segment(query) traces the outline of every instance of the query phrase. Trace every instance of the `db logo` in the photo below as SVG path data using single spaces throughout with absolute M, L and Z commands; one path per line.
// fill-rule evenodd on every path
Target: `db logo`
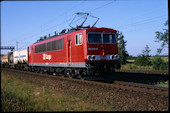
M 43 54 L 43 60 L 47 60 L 46 59 L 50 60 L 52 58 L 51 55 L 45 54 Z

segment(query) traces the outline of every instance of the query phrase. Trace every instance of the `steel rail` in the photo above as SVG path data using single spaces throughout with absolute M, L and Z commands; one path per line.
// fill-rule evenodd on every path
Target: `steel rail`
M 134 73 L 148 74 L 156 74 L 167 75 L 170 73 L 167 71 L 159 71 L 145 70 L 134 70 L 120 69 L 115 69 L 115 72 L 121 72 Z
M 136 87 L 144 88 L 151 89 L 164 91 L 168 91 L 168 88 L 167 87 L 163 87 L 151 85 L 143 84 L 139 83 L 127 82 L 118 81 L 114 81 L 115 84 L 126 85 Z

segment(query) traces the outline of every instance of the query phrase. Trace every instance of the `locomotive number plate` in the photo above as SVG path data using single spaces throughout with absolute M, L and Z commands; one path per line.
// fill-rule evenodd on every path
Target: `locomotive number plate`
M 106 56 L 101 56 L 101 60 L 106 60 Z

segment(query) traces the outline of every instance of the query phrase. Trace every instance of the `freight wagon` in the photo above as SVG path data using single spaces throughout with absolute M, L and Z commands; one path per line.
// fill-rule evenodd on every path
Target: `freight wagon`
M 5 54 L 1 55 L 1 66 L 4 67 L 9 67 L 7 66 L 8 64 L 8 54 Z
M 4 57 L 1 57 L 1 59 L 3 62 L 6 61 L 6 63 L 2 63 L 2 66 L 5 67 L 9 67 L 17 69 L 23 69 L 24 70 L 28 68 L 28 50 L 26 49 L 22 50 L 16 51 L 12 51 L 5 55 L 5 59 Z

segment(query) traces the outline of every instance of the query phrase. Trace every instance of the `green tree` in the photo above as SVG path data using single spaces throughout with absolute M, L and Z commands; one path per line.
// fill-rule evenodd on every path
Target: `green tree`
M 159 31 L 154 32 L 156 33 L 156 41 L 154 42 L 161 42 L 161 47 L 157 49 L 157 53 L 160 54 L 165 47 L 168 46 L 169 49 L 169 29 L 163 29 L 163 32 Z M 164 23 L 164 26 L 168 26 L 169 25 L 168 20 Z
M 118 32 L 118 50 L 119 56 L 120 64 L 126 64 L 126 61 L 129 55 L 128 54 L 125 47 L 126 47 L 127 40 L 126 42 L 124 39 L 124 35 L 123 37 L 122 32 Z
M 143 55 L 147 56 L 148 58 L 150 56 L 149 53 L 151 50 L 150 50 L 148 45 L 147 44 L 144 51 L 143 49 Z
M 143 49 L 143 54 L 142 55 L 138 55 L 138 56 L 135 60 L 135 65 L 144 66 L 150 66 L 151 64 L 151 62 L 149 58 L 149 52 L 152 50 L 150 50 L 148 45 L 147 44 L 144 51 Z
M 168 63 L 165 63 L 163 60 L 163 58 L 162 60 L 160 56 L 155 56 L 152 60 L 152 68 L 155 70 L 166 70 L 168 67 Z
M 148 57 L 143 54 L 142 55 L 138 55 L 138 56 L 135 60 L 135 65 L 142 66 L 150 66 L 151 65 L 151 61 L 150 61 L 149 57 Z

